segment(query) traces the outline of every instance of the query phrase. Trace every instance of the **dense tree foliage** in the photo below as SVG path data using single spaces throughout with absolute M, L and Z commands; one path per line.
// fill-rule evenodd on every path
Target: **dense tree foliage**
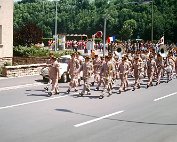
M 57 30 L 59 34 L 64 33 L 71 34 L 77 33 L 82 34 L 86 34 L 90 36 L 98 31 L 103 31 L 104 23 L 104 18 L 108 19 L 107 20 L 107 36 L 116 35 L 120 39 L 137 38 L 137 36 L 146 40 L 151 40 L 152 16 L 152 7 L 151 3 L 146 3 L 142 0 L 78 0 L 61 0 L 57 2 L 58 11 L 58 15 L 57 19 L 58 23 L 58 28 Z M 55 13 L 56 1 L 40 0 L 22 0 L 21 2 L 15 3 L 14 10 L 14 31 L 16 32 L 23 28 L 28 23 L 35 23 L 43 32 L 43 37 L 53 37 L 55 30 Z M 154 0 L 153 5 L 153 17 L 154 21 L 153 25 L 154 33 L 154 39 L 157 40 L 163 35 L 165 35 L 165 39 L 169 41 L 177 42 L 177 8 L 176 10 L 177 4 L 176 0 Z
M 14 31 L 14 45 L 16 46 L 20 44 L 20 45 L 29 46 L 32 44 L 37 43 L 41 43 L 42 41 L 42 31 L 38 26 L 37 28 L 36 24 L 30 22 L 28 23 L 23 26 L 18 30 Z

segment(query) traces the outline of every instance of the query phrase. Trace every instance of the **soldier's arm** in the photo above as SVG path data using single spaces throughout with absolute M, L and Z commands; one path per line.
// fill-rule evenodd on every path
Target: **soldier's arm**
M 81 73 L 79 72 L 83 71 L 83 64 L 82 64 L 77 71 L 77 73 Z
M 101 76 L 104 70 L 104 65 L 103 65 L 100 70 L 100 76 Z
M 59 80 L 61 77 L 60 72 L 60 68 L 59 70 L 60 66 L 58 62 L 55 66 L 57 70 Z
M 67 72 L 69 72 L 70 68 L 70 62 L 69 60 L 67 68 Z

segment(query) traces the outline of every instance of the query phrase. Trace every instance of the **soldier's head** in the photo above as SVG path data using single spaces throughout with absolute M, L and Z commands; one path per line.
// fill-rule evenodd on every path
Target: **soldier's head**
M 126 57 L 122 57 L 122 62 L 124 62 L 128 59 Z
M 150 54 L 149 56 L 149 60 L 152 60 L 153 58 L 153 54 Z
M 110 53 L 109 51 L 108 56 L 112 58 L 113 55 L 111 51 Z
M 88 56 L 85 57 L 85 62 L 89 62 L 90 61 L 90 57 Z
M 94 57 L 97 59 L 98 57 L 97 53 Z
M 52 63 L 56 61 L 57 59 L 54 55 L 52 58 L 51 56 L 51 61 Z
M 72 53 L 71 56 L 72 59 L 76 58 L 75 57 L 75 53 Z
M 54 53 L 52 52 L 50 52 L 49 55 L 50 58 L 54 57 Z
M 105 61 L 108 62 L 110 58 L 107 54 L 105 57 Z
M 105 58 L 104 57 L 100 57 L 101 61 L 103 62 Z
M 139 61 L 139 57 L 135 57 L 134 61 L 135 59 L 135 62 L 137 62 Z

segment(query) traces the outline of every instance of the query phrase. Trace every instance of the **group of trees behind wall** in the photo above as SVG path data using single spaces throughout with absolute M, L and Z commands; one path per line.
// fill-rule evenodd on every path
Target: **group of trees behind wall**
M 122 40 L 141 38 L 145 40 L 151 40 L 152 16 L 152 7 L 151 3 L 146 3 L 141 0 L 61 0 L 57 2 L 58 14 L 57 20 L 58 24 L 58 34 L 86 34 L 91 37 L 95 33 L 98 31 L 103 31 L 104 25 L 104 18 L 108 19 L 107 20 L 107 36 L 111 36 L 113 35 Z M 41 42 L 42 37 L 52 37 L 55 32 L 55 15 L 56 1 L 40 0 L 22 0 L 22 1 L 14 3 L 14 45 L 28 45 L 34 43 Z M 177 4 L 177 0 L 153 0 L 153 17 L 154 21 L 153 26 L 154 36 L 154 40 L 158 40 L 161 36 L 165 35 L 165 40 L 169 42 L 177 42 Z

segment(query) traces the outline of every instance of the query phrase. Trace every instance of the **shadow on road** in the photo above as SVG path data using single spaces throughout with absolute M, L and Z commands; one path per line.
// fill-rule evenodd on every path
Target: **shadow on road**
M 175 123 L 165 123 L 151 122 L 136 121 L 130 120 L 116 119 L 107 118 L 103 118 L 106 120 L 116 121 L 120 122 L 133 123 L 139 124 L 154 125 L 159 125 L 172 126 L 176 126 L 177 124 Z M 94 118 L 98 118 L 101 116 L 96 116 L 87 114 L 74 112 L 70 110 L 66 109 L 54 109 L 57 111 L 69 113 L 72 113 L 78 115 L 86 116 Z

